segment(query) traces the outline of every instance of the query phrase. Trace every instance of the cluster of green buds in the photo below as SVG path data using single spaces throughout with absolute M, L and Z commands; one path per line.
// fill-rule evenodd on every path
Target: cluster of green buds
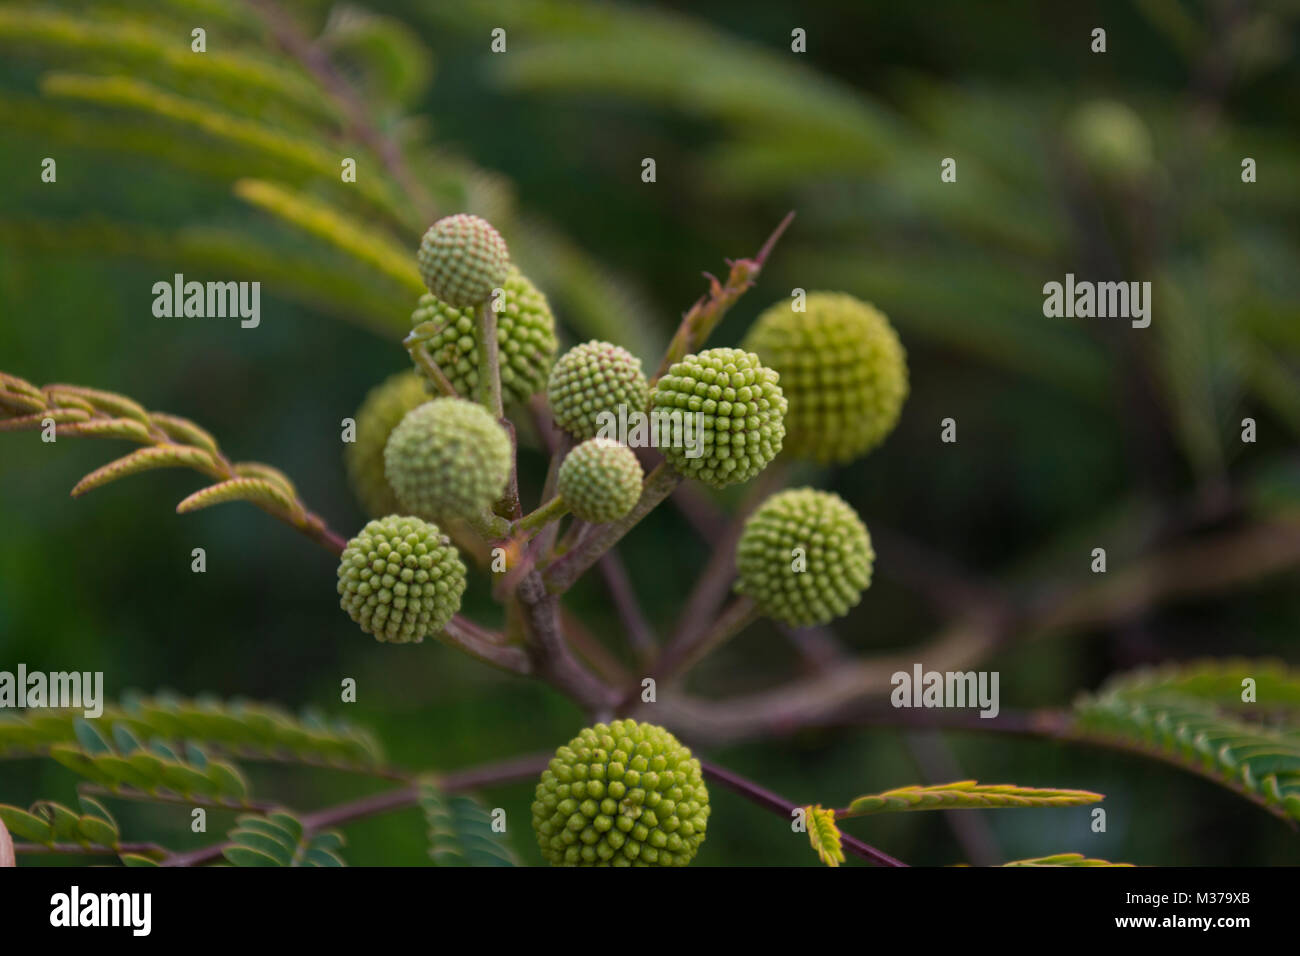
M 414 308 L 408 346 L 416 365 L 372 390 L 357 415 L 356 443 L 347 450 L 348 472 L 362 506 L 374 518 L 345 546 L 337 572 L 341 606 L 362 629 L 384 643 L 413 643 L 444 634 L 458 612 L 468 581 L 453 535 L 466 524 L 493 542 L 520 541 L 566 515 L 593 526 L 638 519 L 647 487 L 640 458 L 608 425 L 641 415 L 699 430 L 690 444 L 660 443 L 665 473 L 720 489 L 753 479 L 778 457 L 841 465 L 875 448 L 895 426 L 908 391 L 906 353 L 882 312 L 846 294 L 811 293 L 799 308 L 780 302 L 762 314 L 740 348 L 712 348 L 681 355 L 651 382 L 637 357 L 613 342 L 587 341 L 559 356 L 554 317 L 545 296 L 512 264 L 506 243 L 491 225 L 472 215 L 454 215 L 437 221 L 421 240 L 417 264 L 428 290 Z M 626 719 L 593 725 L 558 750 L 536 787 L 532 818 L 542 856 L 556 865 L 686 865 L 704 842 L 710 808 L 700 762 L 664 727 Z M 793 628 L 822 624 L 849 613 L 870 583 L 874 556 L 868 530 L 851 505 L 835 494 L 802 487 L 771 495 L 745 520 L 736 548 L 737 590 L 757 611 Z M 496 416 L 544 391 L 555 424 L 568 435 L 553 475 L 555 496 L 522 518 L 511 490 L 516 457 L 510 422 Z M 480 377 L 493 371 L 500 377 L 501 404 L 488 400 Z M 484 363 L 493 341 L 481 337 L 495 328 L 496 361 Z

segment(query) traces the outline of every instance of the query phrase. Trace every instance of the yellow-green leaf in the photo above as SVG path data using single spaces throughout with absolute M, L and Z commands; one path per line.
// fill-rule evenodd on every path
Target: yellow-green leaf
M 1064 853 L 1051 856 L 1014 861 L 1003 864 L 1004 867 L 1133 867 L 1128 863 L 1115 863 L 1100 859 L 1086 858 L 1080 853 Z
M 273 511 L 293 512 L 297 510 L 294 501 L 279 487 L 264 479 L 242 477 L 220 482 L 191 495 L 177 505 L 177 513 L 188 513 L 229 501 L 243 500 Z
M 82 478 L 72 490 L 71 495 L 75 497 L 123 477 L 154 469 L 177 467 L 189 467 L 214 476 L 220 474 L 218 465 L 206 451 L 182 445 L 167 444 L 140 448 L 127 455 L 99 468 Z
M 130 398 L 114 393 L 77 385 L 62 383 L 46 385 L 46 392 L 52 395 L 75 397 L 90 404 L 94 409 L 116 417 L 131 418 L 146 426 L 150 424 L 149 416 L 143 407 Z
M 41 411 L 0 420 L 0 431 L 14 431 L 44 427 L 44 423 L 47 419 L 58 425 L 66 426 L 57 430 L 56 434 L 68 434 L 74 424 L 87 422 L 91 415 L 84 410 L 75 408 L 59 409 L 51 409 L 47 408 Z
M 150 412 L 150 421 L 174 441 L 199 447 L 217 457 L 220 453 L 216 440 L 210 433 L 188 419 L 160 412 Z
M 836 868 L 846 860 L 843 850 L 841 834 L 835 822 L 836 815 L 834 810 L 825 808 L 818 804 L 805 807 L 806 826 L 811 846 L 825 865 Z
M 903 787 L 877 794 L 858 797 L 844 810 L 839 813 L 840 818 L 886 812 L 940 809 L 984 809 L 988 808 L 1076 806 L 1098 802 L 1105 798 L 1100 794 L 1079 790 L 1034 788 L 1011 785 L 988 785 L 969 780 L 939 785 Z
M 110 418 L 76 422 L 59 430 L 59 434 L 83 437 L 110 438 L 122 439 L 149 444 L 154 440 L 147 427 L 131 418 Z

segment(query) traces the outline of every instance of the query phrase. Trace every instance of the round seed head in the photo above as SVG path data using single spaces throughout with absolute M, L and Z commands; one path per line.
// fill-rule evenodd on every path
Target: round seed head
M 559 749 L 539 781 L 532 806 L 532 821 L 543 856 L 554 865 L 685 866 L 692 860 L 705 838 L 710 806 L 700 764 L 672 734 L 660 727 L 628 719 L 589 727 Z
M 679 473 L 717 488 L 749 480 L 761 471 L 780 452 L 785 434 L 784 418 L 788 407 L 775 371 L 763 365 L 757 355 L 740 349 L 717 348 L 690 355 L 672 365 L 651 392 L 651 410 L 664 416 L 660 430 L 694 429 L 698 421 L 700 432 L 694 441 L 660 447 L 664 456 Z
M 496 312 L 498 347 L 503 399 L 508 404 L 520 404 L 544 387 L 558 347 L 554 318 L 545 296 L 521 273 L 512 267 L 502 285 L 501 310 Z M 427 343 L 431 357 L 462 397 L 474 396 L 478 381 L 477 338 L 475 308 L 456 308 L 426 293 L 420 299 L 412 318 L 416 339 Z M 495 298 L 488 307 L 497 305 Z
M 569 452 L 560 466 L 557 478 L 557 490 L 573 515 L 581 520 L 593 523 L 605 523 L 623 518 L 636 504 L 642 491 L 643 471 L 635 453 L 620 443 L 604 438 L 593 438 L 582 443 Z
M 606 342 L 591 341 L 569 350 L 554 365 L 547 384 L 547 398 L 556 422 L 569 433 L 580 439 L 594 438 L 602 427 L 602 413 L 608 413 L 617 422 L 621 406 L 628 415 L 645 412 L 648 401 L 648 384 L 639 359 L 623 348 Z
M 511 448 L 508 434 L 486 409 L 466 399 L 443 397 L 425 403 L 408 413 L 390 435 L 384 454 L 386 476 L 403 510 L 427 518 L 472 517 L 489 508 L 504 492 L 511 466 Z
M 786 490 L 770 497 L 747 519 L 737 546 L 738 591 L 751 597 L 767 617 L 797 627 L 825 624 L 849 612 L 870 584 L 874 554 L 866 527 L 852 507 L 836 494 L 809 488 Z
M 415 517 L 390 516 L 369 522 L 346 546 L 339 563 L 337 588 L 341 606 L 362 629 L 383 642 L 412 643 L 440 633 L 459 609 L 466 584 L 466 570 L 455 548 L 437 526 Z
M 479 217 L 467 214 L 446 216 L 434 223 L 423 236 L 417 255 L 418 267 L 426 286 L 437 299 L 457 308 L 477 306 L 487 300 L 495 288 L 499 287 L 506 277 L 510 261 L 506 244 L 494 227 Z
M 364 511 L 372 518 L 398 513 L 401 509 L 385 475 L 384 450 L 392 430 L 408 412 L 429 400 L 422 379 L 415 371 L 409 369 L 391 376 L 368 393 L 355 416 L 355 441 L 344 445 L 345 464 L 350 484 Z
M 789 404 L 784 449 L 792 456 L 822 463 L 846 463 L 878 445 L 895 426 L 909 388 L 905 351 L 887 318 L 873 306 L 843 293 L 813 292 L 806 297 L 804 312 L 795 312 L 789 302 L 779 302 L 765 311 L 752 328 L 744 344 L 780 374 L 781 387 Z

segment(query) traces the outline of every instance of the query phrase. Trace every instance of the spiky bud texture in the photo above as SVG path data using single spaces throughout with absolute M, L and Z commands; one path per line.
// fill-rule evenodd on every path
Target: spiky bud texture
M 625 516 L 636 504 L 642 491 L 643 471 L 634 452 L 618 442 L 604 438 L 592 438 L 578 445 L 565 458 L 560 467 L 557 478 L 557 489 L 564 502 L 575 517 L 591 523 L 603 523 L 617 520 Z
M 542 853 L 553 865 L 682 866 L 690 862 L 705 839 L 710 802 L 699 762 L 667 729 L 631 720 L 617 720 L 589 727 L 559 749 L 538 783 L 532 809 L 533 824 Z
M 441 218 L 429 228 L 422 238 L 417 256 L 419 270 L 426 286 L 437 299 L 457 308 L 477 306 L 487 300 L 493 291 L 505 280 L 509 266 L 509 257 L 506 244 L 496 229 L 480 217 L 467 214 L 458 214 Z
M 412 643 L 440 633 L 459 609 L 466 584 L 466 570 L 455 548 L 437 526 L 418 518 L 393 515 L 369 522 L 345 547 L 338 570 L 338 590 L 341 606 L 361 628 L 383 642 Z
M 694 428 L 695 413 L 701 413 L 696 457 L 692 457 L 692 441 L 679 444 L 664 443 L 660 450 L 677 472 L 717 488 L 748 480 L 761 471 L 780 452 L 785 434 L 784 418 L 788 406 L 775 371 L 763 365 L 757 355 L 740 349 L 717 348 L 690 355 L 672 365 L 651 392 L 650 409 L 667 417 L 660 429 Z
M 905 351 L 887 318 L 873 306 L 846 294 L 815 291 L 806 296 L 804 312 L 795 312 L 789 302 L 780 302 L 764 311 L 750 331 L 744 344 L 780 374 L 781 386 L 789 404 L 784 449 L 790 455 L 823 463 L 844 463 L 867 452 L 881 442 L 895 426 L 909 388 Z
M 568 350 L 554 365 L 547 384 L 547 398 L 556 422 L 564 429 L 581 440 L 596 436 L 602 424 L 599 419 L 602 413 L 611 413 L 617 420 L 620 406 L 624 407 L 628 414 L 645 412 L 648 401 L 648 384 L 639 359 L 623 348 L 606 342 L 591 341 Z
M 507 404 L 522 403 L 544 387 L 558 347 L 553 314 L 545 296 L 518 270 L 511 268 L 502 286 L 501 310 L 496 312 L 498 348 L 503 397 Z M 461 396 L 474 396 L 478 381 L 477 338 L 474 308 L 456 308 L 426 293 L 420 299 L 412 318 L 416 338 L 426 342 L 432 358 Z
M 386 478 L 384 464 L 384 450 L 392 430 L 409 411 L 429 400 L 421 377 L 412 369 L 391 376 L 368 392 L 355 416 L 355 441 L 344 445 L 345 464 L 350 484 L 364 511 L 372 518 L 400 512 L 400 506 Z
M 824 624 L 849 612 L 870 584 L 874 554 L 867 529 L 851 505 L 833 493 L 807 488 L 787 490 L 771 496 L 747 519 L 737 546 L 738 592 L 751 596 L 762 612 L 775 620 L 797 627 Z
M 489 508 L 504 492 L 511 466 L 511 445 L 507 433 L 484 407 L 464 399 L 447 397 L 431 400 L 408 413 L 391 433 L 384 453 L 386 477 L 404 511 L 427 518 L 472 517 Z

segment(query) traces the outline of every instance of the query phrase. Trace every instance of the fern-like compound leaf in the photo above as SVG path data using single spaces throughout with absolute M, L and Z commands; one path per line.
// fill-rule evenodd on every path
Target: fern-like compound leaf
M 144 447 L 93 471 L 81 479 L 71 491 L 71 496 L 76 497 L 123 477 L 150 470 L 164 468 L 188 467 L 218 478 L 222 473 L 220 467 L 206 451 L 181 445 L 168 444 Z
M 246 177 L 234 183 L 234 191 L 237 196 L 347 254 L 407 288 L 417 297 L 425 288 L 410 251 L 386 235 L 371 228 L 361 221 L 310 195 L 290 189 L 280 184 Z
M 57 843 L 72 843 L 87 847 L 116 848 L 119 842 L 119 829 L 113 818 L 103 806 L 89 797 L 82 796 L 80 812 L 52 801 L 39 801 L 28 810 L 0 803 L 0 819 L 14 837 L 47 846 Z
M 51 758 L 89 780 L 113 791 L 129 788 L 151 795 L 177 794 L 182 797 L 202 797 L 219 804 L 234 806 L 247 805 L 248 786 L 239 770 L 229 763 L 213 759 L 195 748 L 181 757 L 161 739 L 152 740 L 146 747 L 128 728 L 115 728 L 112 744 L 87 719 L 73 718 L 74 743 L 58 743 L 50 746 L 48 752 Z
M 57 434 L 66 436 L 119 439 L 137 442 L 143 444 L 150 444 L 155 440 L 147 427 L 130 418 L 108 418 L 106 419 L 91 419 L 73 423 L 59 429 Z
M 1050 856 L 1007 862 L 1003 867 L 1133 867 L 1131 863 L 1116 863 L 1100 859 L 1088 858 L 1078 853 L 1063 853 Z
M 121 730 L 129 730 L 135 738 L 161 741 L 183 751 L 187 743 L 217 749 L 243 759 L 292 760 L 358 770 L 382 768 L 385 758 L 376 738 L 344 721 L 330 721 L 310 715 L 299 718 L 275 706 L 241 701 L 224 702 L 213 699 L 192 700 L 162 696 L 128 698 L 119 706 L 108 706 L 96 723 L 121 743 Z M 86 721 L 79 721 L 74 711 L 44 710 L 15 715 L 0 715 L 0 756 L 27 756 L 47 753 L 53 745 L 83 746 L 105 754 L 111 749 L 107 741 Z M 197 763 L 191 752 L 189 763 Z
M 221 852 L 228 863 L 243 867 L 338 867 L 346 865 L 337 851 L 344 845 L 343 837 L 336 831 L 306 833 L 300 820 L 288 812 L 274 811 L 263 816 L 248 814 L 239 817 L 235 828 L 228 833 L 230 844 Z
M 1097 694 L 1076 702 L 1073 737 L 1091 739 L 1162 759 L 1226 785 L 1289 822 L 1300 821 L 1300 725 L 1294 707 L 1300 677 L 1275 662 L 1234 660 L 1139 672 L 1114 679 Z
M 206 103 L 173 93 L 127 76 L 106 77 L 51 71 L 42 78 L 41 91 L 48 96 L 141 113 L 205 135 L 263 157 L 302 176 L 315 177 L 332 183 L 338 181 L 338 160 L 336 155 L 313 139 L 283 132 L 274 126 L 214 107 Z M 386 212 L 397 222 L 412 225 L 411 210 L 398 199 L 386 181 L 380 178 L 361 176 L 353 188 L 372 205 Z
M 223 503 L 234 501 L 247 501 L 269 510 L 290 513 L 296 512 L 296 502 L 286 493 L 284 488 L 265 479 L 240 477 L 223 481 L 198 491 L 181 501 L 176 508 L 177 513 L 185 514 Z
M 44 390 L 57 405 L 65 405 L 71 400 L 84 401 L 91 411 L 103 413 L 112 417 L 133 419 L 147 428 L 151 425 L 150 417 L 143 407 L 130 398 L 114 393 L 72 384 L 55 383 L 45 386 Z
M 465 795 L 447 795 L 439 788 L 435 779 L 426 776 L 419 783 L 419 802 L 426 818 L 429 846 L 429 855 L 435 866 L 467 866 L 484 867 L 517 866 L 518 862 L 503 836 L 493 830 L 492 817 L 478 801 Z
M 1064 789 L 1048 789 L 999 784 L 993 785 L 968 780 L 929 786 L 907 786 L 877 794 L 858 797 L 844 810 L 837 812 L 840 818 L 887 812 L 922 810 L 1079 806 L 1102 801 L 1103 795 L 1087 791 Z
M 837 867 L 845 861 L 841 834 L 835 822 L 836 812 L 818 804 L 804 807 L 806 826 L 810 842 L 822 863 L 831 867 Z

